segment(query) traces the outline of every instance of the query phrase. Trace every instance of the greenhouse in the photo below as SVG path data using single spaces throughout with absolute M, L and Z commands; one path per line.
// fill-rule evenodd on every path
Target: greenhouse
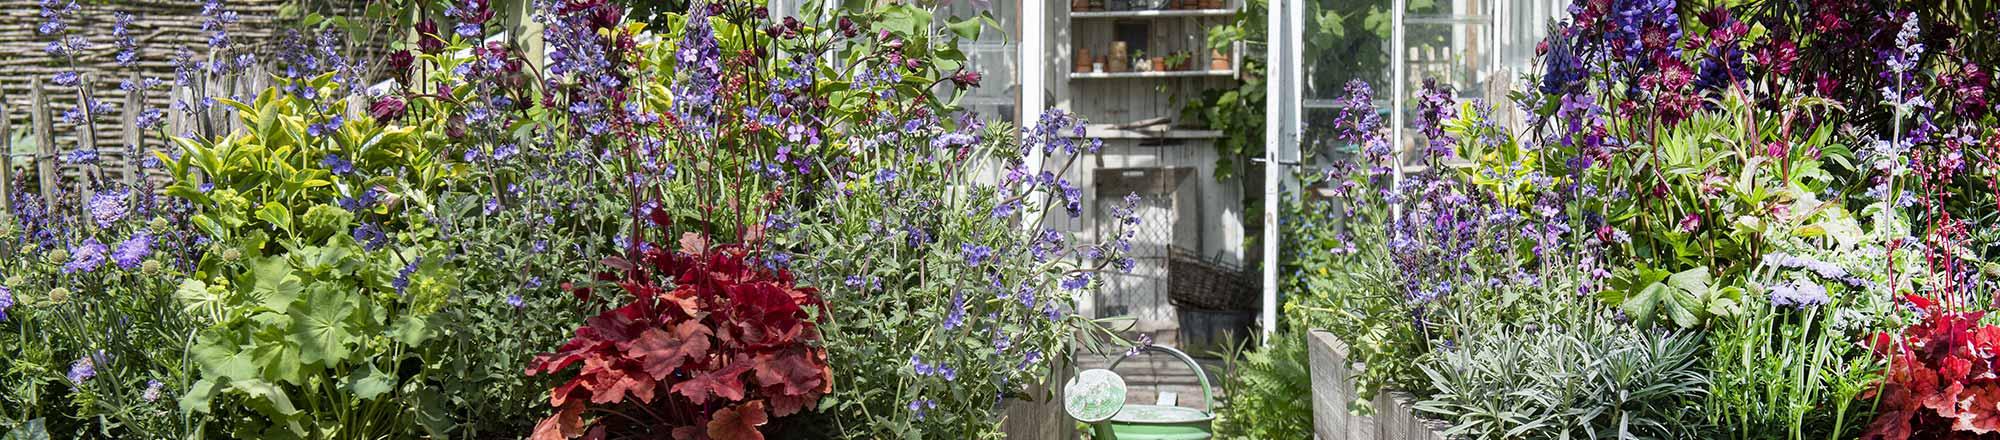
M 85 439 L 1024 439 L 1028 440 L 1943 439 L 2000 438 L 2000 314 L 2000 184 L 2000 3 L 1966 0 L 0 0 L 0 159 L 0 440 Z

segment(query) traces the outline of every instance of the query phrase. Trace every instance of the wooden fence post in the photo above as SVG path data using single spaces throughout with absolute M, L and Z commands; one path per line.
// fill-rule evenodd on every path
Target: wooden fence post
M 0 217 L 4 217 L 13 212 L 14 183 L 13 162 L 13 133 L 10 121 L 11 115 L 4 93 L 0 93 Z
M 133 190 L 131 197 L 137 197 L 141 182 L 145 180 L 143 175 L 144 169 L 141 165 L 149 153 L 143 141 L 142 128 L 138 126 L 138 115 L 145 110 L 144 88 L 126 94 L 121 133 L 128 153 L 124 161 L 125 182 L 128 188 Z M 127 77 L 131 84 L 141 84 L 141 78 L 136 72 Z
M 55 163 L 57 157 L 52 117 L 50 113 L 50 107 L 42 81 L 38 76 L 31 83 L 29 106 L 38 150 L 34 157 L 40 182 L 40 192 L 45 206 L 53 206 L 57 182 L 57 167 Z

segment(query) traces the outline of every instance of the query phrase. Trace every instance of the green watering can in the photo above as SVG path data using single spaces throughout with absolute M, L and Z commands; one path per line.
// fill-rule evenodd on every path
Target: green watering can
M 1113 361 L 1109 369 L 1095 369 L 1083 371 L 1065 385 L 1065 409 L 1072 418 L 1093 425 L 1093 440 L 1203 440 L 1211 438 L 1214 415 L 1206 411 L 1175 406 L 1153 405 L 1125 405 L 1127 388 L 1123 378 L 1113 371 L 1126 357 Z M 1171 354 L 1184 362 L 1193 370 L 1201 385 L 1208 408 L 1213 408 L 1213 392 L 1208 379 L 1199 364 L 1183 352 L 1164 346 L 1146 346 L 1142 351 Z

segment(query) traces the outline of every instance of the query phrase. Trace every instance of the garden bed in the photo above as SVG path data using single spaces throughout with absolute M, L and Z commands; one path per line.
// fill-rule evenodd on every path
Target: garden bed
M 1358 396 L 1347 344 L 1330 332 L 1315 329 L 1308 338 L 1312 382 L 1314 436 L 1322 440 L 1440 440 L 1448 438 L 1442 432 L 1447 423 L 1422 417 L 1414 408 L 1414 395 L 1392 390 L 1381 390 L 1373 400 L 1374 415 L 1353 414 L 1346 406 Z

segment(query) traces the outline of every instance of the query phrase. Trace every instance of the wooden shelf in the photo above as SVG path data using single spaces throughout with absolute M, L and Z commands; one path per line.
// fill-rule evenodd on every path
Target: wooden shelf
M 1235 70 L 1191 70 L 1187 71 L 1109 72 L 1072 72 L 1068 74 L 1070 79 L 1109 79 L 1132 78 L 1166 78 L 1189 77 L 1231 77 L 1235 75 Z
M 1216 139 L 1222 137 L 1222 132 L 1214 130 L 1204 130 L 1177 128 L 1162 126 L 1153 126 L 1134 128 L 1122 128 L 1105 124 L 1088 124 L 1084 138 L 1119 139 Z
M 1112 11 L 1074 11 L 1070 12 L 1072 19 L 1103 18 L 1107 19 L 1126 18 L 1164 18 L 1187 17 L 1232 17 L 1238 12 L 1234 9 L 1181 9 L 1179 10 L 1134 10 Z

